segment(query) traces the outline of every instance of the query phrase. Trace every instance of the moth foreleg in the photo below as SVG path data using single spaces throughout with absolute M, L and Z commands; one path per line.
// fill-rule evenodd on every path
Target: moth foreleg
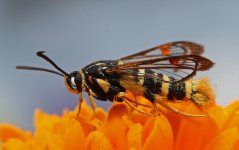
M 91 107 L 93 111 L 93 117 L 96 118 L 96 105 L 94 100 L 92 96 L 93 95 L 88 94 L 89 102 L 90 100 Z
M 83 96 L 81 91 L 79 94 L 79 100 L 78 109 L 76 117 L 76 119 L 78 119 L 80 112 L 81 108 L 81 104 L 83 101 Z

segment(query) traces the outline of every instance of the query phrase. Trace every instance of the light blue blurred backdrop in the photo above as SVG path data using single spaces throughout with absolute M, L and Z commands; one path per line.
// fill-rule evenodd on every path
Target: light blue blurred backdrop
M 64 107 L 72 109 L 77 105 L 78 97 L 67 92 L 61 77 L 51 74 L 36 72 L 14 70 L 16 65 L 30 65 L 49 68 L 53 68 L 48 63 L 35 56 L 36 51 L 41 50 L 47 50 L 47 55 L 53 59 L 56 63 L 68 72 L 70 72 L 84 66 L 93 61 L 103 59 L 115 59 L 162 43 L 178 40 L 187 40 L 199 42 L 205 45 L 206 51 L 204 55 L 216 62 L 216 66 L 209 71 L 198 74 L 195 78 L 202 76 L 208 76 L 215 88 L 218 104 L 225 105 L 238 98 L 239 94 L 238 86 L 239 82 L 239 6 L 239 1 L 235 0 L 223 1 L 225 0 L 196 0 L 150 0 L 144 1 L 132 0 L 128 1 L 92 0 L 78 1 L 68 0 L 0 0 L 0 103 L 0 123 L 7 122 L 13 123 L 25 129 L 33 129 L 32 119 L 34 110 L 37 106 L 50 113 L 61 113 Z M 98 103 L 98 105 L 106 108 L 109 103 Z

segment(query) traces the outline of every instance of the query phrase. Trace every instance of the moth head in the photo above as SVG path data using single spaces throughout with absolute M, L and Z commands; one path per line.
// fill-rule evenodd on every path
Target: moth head
M 58 71 L 56 71 L 49 69 L 37 67 L 29 66 L 16 66 L 16 69 L 26 70 L 30 70 L 39 71 L 47 72 L 59 75 L 60 76 L 64 77 L 65 81 L 65 84 L 67 88 L 71 93 L 78 94 L 82 91 L 82 79 L 81 75 L 79 71 L 75 71 L 69 74 L 66 72 L 53 62 L 53 60 L 49 58 L 49 57 L 44 54 L 44 51 L 39 51 L 38 53 L 37 51 L 37 56 L 38 56 L 42 58 L 48 62 L 55 67 Z
M 64 76 L 65 80 L 65 84 L 68 91 L 75 94 L 79 94 L 82 90 L 82 79 L 81 75 L 79 71 L 75 71 L 71 73 L 67 76 Z

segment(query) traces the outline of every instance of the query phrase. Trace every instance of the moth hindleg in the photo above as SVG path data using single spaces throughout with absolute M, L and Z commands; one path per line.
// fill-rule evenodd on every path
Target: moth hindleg
M 209 115 L 206 114 L 193 114 L 185 112 L 182 111 L 174 107 L 173 107 L 166 103 L 163 97 L 157 94 L 155 94 L 155 103 L 157 103 L 164 107 L 165 108 L 175 113 L 188 117 L 205 117 Z
M 136 110 L 141 113 L 145 115 L 151 116 L 155 116 L 157 115 L 147 112 L 146 112 L 138 108 L 130 102 L 134 101 L 132 100 L 131 99 L 127 97 L 125 92 L 119 92 L 117 96 L 119 98 L 123 99 L 124 101 L 125 102 L 132 108 L 135 110 Z M 139 104 L 141 103 L 135 102 Z M 145 106 L 147 106 L 146 104 Z

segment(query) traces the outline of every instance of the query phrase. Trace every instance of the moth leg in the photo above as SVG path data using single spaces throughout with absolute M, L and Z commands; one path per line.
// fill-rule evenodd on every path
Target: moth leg
M 145 104 L 143 104 L 139 102 L 137 102 L 128 98 L 128 101 L 132 103 L 135 103 L 137 107 L 137 105 L 138 105 L 148 108 L 149 108 L 153 107 Z
M 135 95 L 133 95 L 134 96 L 134 100 L 127 98 L 129 100 L 128 103 L 126 102 L 128 105 L 132 104 L 131 105 L 134 105 L 134 107 L 132 107 L 130 106 L 130 114 L 132 114 L 134 112 L 135 108 L 137 108 L 138 104 L 137 104 L 137 100 Z M 130 103 L 133 102 L 134 104 Z M 129 102 L 130 104 L 128 104 Z M 134 108 L 134 107 L 136 107 Z
M 81 104 L 83 101 L 83 96 L 81 91 L 79 94 L 79 100 L 78 109 L 76 117 L 76 119 L 78 119 L 80 112 L 81 108 Z
M 95 119 L 96 117 L 96 105 L 94 100 L 91 94 L 88 95 L 91 106 L 91 107 L 93 111 L 93 115 Z
M 188 117 L 205 117 L 209 115 L 206 114 L 193 114 L 185 112 L 182 111 L 176 108 L 169 105 L 164 101 L 162 97 L 157 95 L 156 103 L 160 104 L 160 105 L 169 110 L 175 113 Z
M 138 101 L 136 96 L 134 94 L 135 106 L 136 108 L 138 105 Z
M 134 100 L 129 99 L 127 96 L 126 97 L 124 92 L 120 92 L 117 96 L 120 98 L 124 99 L 124 103 L 125 101 L 129 106 L 135 110 L 136 110 L 141 113 L 145 115 L 151 116 L 155 116 L 155 114 L 149 113 L 139 109 L 135 106 L 132 104 L 130 103 Z
M 153 104 L 153 107 L 154 111 L 158 117 L 160 114 L 160 113 L 155 102 L 151 103 Z

